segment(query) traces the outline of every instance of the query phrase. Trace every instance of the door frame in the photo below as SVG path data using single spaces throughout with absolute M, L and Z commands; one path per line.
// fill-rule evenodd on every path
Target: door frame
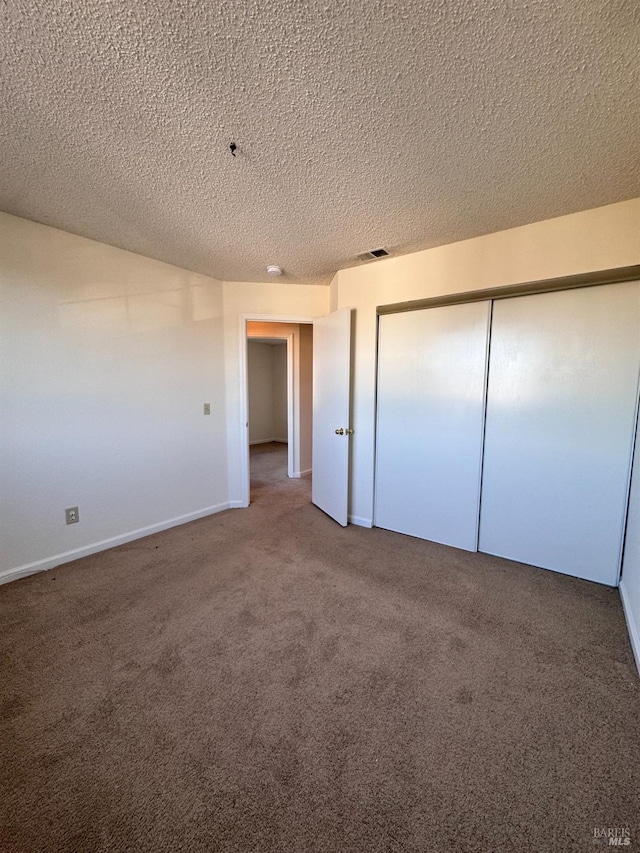
M 301 475 L 295 472 L 294 461 L 295 454 L 294 452 L 295 446 L 299 441 L 299 431 L 296 427 L 294 416 L 294 409 L 298 401 L 295 397 L 294 380 L 294 353 L 293 348 L 294 336 L 292 332 L 288 335 L 284 334 L 262 335 L 257 339 L 260 343 L 264 338 L 276 341 L 284 341 L 286 348 L 287 396 L 287 474 L 290 479 Z M 247 347 L 254 339 L 247 334 Z M 247 439 L 250 448 L 251 443 L 247 434 Z M 249 416 L 246 422 L 249 423 Z M 247 413 L 249 415 L 248 406 Z
M 240 378 L 240 455 L 241 495 L 240 506 L 248 507 L 250 503 L 250 465 L 248 423 L 248 343 L 247 322 L 262 322 L 282 324 L 307 324 L 312 325 L 319 316 L 280 315 L 248 313 L 240 315 L 240 347 L 239 356 Z M 295 380 L 299 373 L 299 353 L 294 353 L 293 335 L 275 334 L 271 337 L 287 340 L 288 425 L 289 433 L 288 456 L 288 476 L 299 477 L 300 473 L 293 470 L 293 447 L 292 436 L 299 443 L 300 402 L 299 395 L 295 394 Z M 291 345 L 287 339 L 291 336 Z

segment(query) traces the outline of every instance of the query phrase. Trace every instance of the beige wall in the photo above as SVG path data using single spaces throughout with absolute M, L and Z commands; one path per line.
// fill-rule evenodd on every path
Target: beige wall
M 402 301 L 595 271 L 640 263 L 640 198 L 627 202 L 587 211 L 409 255 L 338 271 L 331 284 L 331 309 L 351 306 L 356 309 L 353 405 L 354 410 L 350 515 L 357 523 L 370 524 L 372 520 L 375 394 L 376 306 Z

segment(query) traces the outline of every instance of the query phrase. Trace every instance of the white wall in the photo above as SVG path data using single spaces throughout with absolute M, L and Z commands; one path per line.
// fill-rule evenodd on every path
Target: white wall
M 0 213 L 2 324 L 0 478 L 1 578 L 51 566 L 99 548 L 228 506 L 223 335 L 223 288 L 220 282 L 22 219 Z M 64 508 L 78 505 L 81 522 L 66 526 Z M 212 415 L 203 416 L 203 402 L 210 402 Z
M 273 410 L 273 435 L 276 441 L 288 442 L 288 394 L 287 371 L 287 345 L 271 345 L 272 355 L 272 388 Z
M 624 556 L 620 589 L 632 645 L 637 665 L 640 673 L 640 422 L 636 438 L 635 455 L 633 467 Z
M 350 505 L 350 521 L 370 525 L 373 516 L 375 387 L 376 383 L 376 306 L 451 293 L 477 290 L 640 264 L 640 198 L 404 256 L 339 271 L 331 283 L 331 310 L 349 306 L 356 309 L 353 404 L 353 437 Z M 621 590 L 630 634 L 640 664 L 640 475 L 636 474 L 629 519 Z M 636 451 L 636 472 L 639 464 Z
M 246 282 L 223 282 L 223 301 L 225 336 L 225 364 L 227 407 L 227 431 L 229 474 L 229 495 L 233 506 L 242 506 L 247 483 L 246 458 L 246 427 L 242 420 L 243 412 L 241 372 L 244 368 L 242 355 L 245 345 L 246 326 L 245 319 L 270 317 L 295 322 L 309 320 L 326 315 L 329 310 L 330 289 L 319 285 L 269 284 Z
M 32 572 L 237 504 L 242 476 L 241 451 L 246 434 L 240 423 L 239 382 L 242 314 L 312 318 L 328 312 L 329 289 L 321 286 L 221 282 L 13 216 L 0 213 L 0 285 L 2 289 L 2 334 L 0 448 L 0 580 Z M 81 522 L 66 526 L 64 508 L 78 505 Z M 211 416 L 203 415 L 203 402 L 211 403 Z
M 313 399 L 313 326 L 300 324 L 300 344 L 299 349 L 300 371 L 300 470 L 302 474 L 311 472 L 312 466 L 312 429 Z
M 396 258 L 392 258 L 338 271 L 331 284 L 331 310 L 349 306 L 355 309 L 355 332 L 352 466 L 350 508 L 351 521 L 370 525 L 373 514 L 373 484 L 375 394 L 376 372 L 376 306 L 402 301 L 589 272 L 640 263 L 640 198 L 627 202 L 587 211 Z
M 272 345 L 249 340 L 247 350 L 248 359 L 249 437 L 250 443 L 277 441 L 287 442 L 288 435 L 287 342 Z
M 369 524 L 372 519 L 376 306 L 398 301 L 592 271 L 640 263 L 640 198 L 630 201 L 418 253 L 339 271 L 328 289 L 324 286 L 222 282 L 0 213 L 2 324 L 0 475 L 0 527 L 2 531 L 0 573 L 23 567 L 46 567 L 100 547 L 241 502 L 246 430 L 242 418 L 240 373 L 243 368 L 244 316 L 310 319 L 347 305 L 356 309 L 351 520 Z M 640 569 L 627 555 L 623 588 L 636 625 L 640 624 Z M 64 525 L 64 507 L 80 505 L 80 524 Z M 628 542 L 640 542 L 637 508 L 629 529 Z M 211 417 L 202 416 L 202 402 L 212 403 Z
M 249 442 L 269 441 L 273 440 L 273 369 L 272 348 L 267 344 L 249 341 L 247 353 L 248 359 L 247 363 L 249 408 Z

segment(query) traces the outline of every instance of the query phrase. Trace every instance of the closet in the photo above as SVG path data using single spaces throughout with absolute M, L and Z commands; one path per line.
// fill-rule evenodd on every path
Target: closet
M 470 550 L 476 550 L 489 326 L 491 303 L 487 301 L 388 315 L 380 318 L 378 361 L 376 526 Z
M 375 525 L 473 551 L 478 550 L 606 584 L 617 585 L 620 568 L 637 411 L 640 364 L 640 281 L 630 281 L 435 306 L 379 316 L 376 451 Z

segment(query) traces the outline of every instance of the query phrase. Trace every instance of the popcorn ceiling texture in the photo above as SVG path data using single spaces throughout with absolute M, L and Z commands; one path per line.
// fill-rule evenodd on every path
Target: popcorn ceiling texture
M 0 7 L 0 209 L 225 280 L 269 281 L 266 263 L 278 263 L 286 272 L 281 281 L 327 283 L 338 268 L 354 265 L 356 253 L 383 245 L 395 254 L 447 243 L 640 195 L 640 6 L 632 0 L 567 0 L 287 0 L 205 3 L 200 0 L 11 0 Z M 233 140 L 239 148 L 234 159 L 227 148 Z

